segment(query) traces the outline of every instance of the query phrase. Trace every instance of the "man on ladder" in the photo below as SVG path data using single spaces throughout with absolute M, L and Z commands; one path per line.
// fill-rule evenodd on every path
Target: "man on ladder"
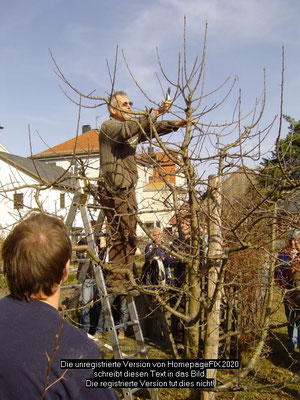
M 171 106 L 171 101 L 167 98 L 158 109 L 153 111 L 149 116 L 132 117 L 132 103 L 125 92 L 119 91 L 110 96 L 108 108 L 111 117 L 101 125 L 99 137 L 100 157 L 100 169 L 99 190 L 100 202 L 107 220 L 110 237 L 110 244 L 109 263 L 112 268 L 107 274 L 107 288 L 109 293 L 134 295 L 138 293 L 132 282 L 134 283 L 133 274 L 134 257 L 137 245 L 136 228 L 137 200 L 136 202 L 135 188 L 138 177 L 135 155 L 137 144 L 146 140 L 151 137 L 154 129 L 160 135 L 164 135 L 186 125 L 186 120 L 156 122 L 157 117 L 169 111 Z
M 96 233 L 93 231 L 90 216 L 88 212 L 88 198 L 90 194 L 87 182 L 83 179 L 78 179 L 76 186 L 72 204 L 69 210 L 66 222 L 69 234 L 72 235 L 72 226 L 76 216 L 77 211 L 80 211 L 81 216 L 87 241 L 87 245 L 79 245 L 72 248 L 76 251 L 86 251 L 88 256 L 86 266 L 89 267 L 89 257 L 92 261 L 92 265 L 96 284 L 99 290 L 99 294 L 101 298 L 101 305 L 103 308 L 105 316 L 105 322 L 109 337 L 112 347 L 103 342 L 101 344 L 111 351 L 116 359 L 123 359 L 125 358 L 132 359 L 138 356 L 147 358 L 147 351 L 144 340 L 134 299 L 132 295 L 121 296 L 125 301 L 125 305 L 128 309 L 130 317 L 130 321 L 126 321 L 129 318 L 121 319 L 120 323 L 116 324 L 114 318 L 111 306 L 116 294 L 112 293 L 108 294 L 104 275 L 100 265 L 103 264 L 97 254 L 98 252 L 95 239 Z M 125 354 L 121 347 L 118 333 L 127 328 L 127 326 L 132 326 L 135 339 L 135 352 L 130 354 Z M 133 400 L 133 394 L 141 389 L 139 388 L 124 388 L 122 389 L 125 400 Z M 157 389 L 148 388 L 152 400 L 159 400 Z M 81 284 L 86 277 L 87 268 L 85 268 L 86 271 L 81 271 Z M 78 292 L 79 287 L 73 296 L 70 302 L 75 301 L 78 297 Z M 99 341 L 100 337 L 95 339 Z
M 152 137 L 153 129 L 159 136 L 175 131 L 186 124 L 186 120 L 156 122 L 157 117 L 169 111 L 172 103 L 169 99 L 163 102 L 159 109 L 152 111 L 151 115 L 132 118 L 131 111 L 132 104 L 125 92 L 116 92 L 109 98 L 109 105 L 110 119 L 102 124 L 99 137 L 100 151 L 100 174 L 98 188 L 101 208 L 107 220 L 107 224 L 109 240 L 107 244 L 109 248 L 109 268 L 105 273 L 105 280 L 98 262 L 94 263 L 95 279 L 102 295 L 108 330 L 115 358 L 132 358 L 138 355 L 146 357 L 147 353 L 133 296 L 138 293 L 133 276 L 134 257 L 137 245 L 136 228 L 137 205 L 135 191 L 138 176 L 135 156 L 137 144 Z M 126 356 L 122 351 L 117 335 L 117 331 L 123 324 L 115 325 L 111 309 L 110 298 L 118 295 L 125 295 L 131 320 L 125 325 L 132 325 L 138 349 L 136 353 Z M 88 241 L 88 246 L 96 253 L 92 230 L 87 211 L 86 199 L 87 195 L 83 182 L 78 182 L 72 206 L 67 217 L 67 225 L 71 227 L 78 207 L 81 211 L 82 217 Z M 131 400 L 133 393 L 139 389 L 124 389 L 123 392 L 125 399 Z M 149 389 L 152 400 L 158 400 L 156 389 Z

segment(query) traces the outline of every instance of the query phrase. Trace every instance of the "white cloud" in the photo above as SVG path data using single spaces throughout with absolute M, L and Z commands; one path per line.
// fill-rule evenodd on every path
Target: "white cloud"
M 165 0 L 166 7 L 173 8 L 175 14 L 186 15 L 188 23 L 188 30 L 193 34 L 199 34 L 199 26 L 207 20 L 209 28 L 209 37 L 213 38 L 214 42 L 226 47 L 243 42 L 255 41 L 262 42 L 272 42 L 280 40 L 285 41 L 297 40 L 297 38 L 289 36 L 292 31 L 299 33 L 298 14 L 299 16 L 300 6 L 299 2 L 293 1 L 293 6 L 288 6 L 286 0 L 252 0 L 214 0 L 208 1 L 204 0 L 200 1 L 190 0 L 183 1 L 177 0 Z
M 253 59 L 247 73 L 257 73 L 257 67 L 261 75 L 257 77 L 261 89 L 262 71 L 265 66 L 265 60 L 260 61 L 261 57 L 267 54 L 271 63 L 269 55 L 270 47 L 275 46 L 278 51 L 277 60 L 278 69 L 280 69 L 280 49 L 282 44 L 294 44 L 299 36 L 298 9 L 300 12 L 300 3 L 293 1 L 293 7 L 287 7 L 286 0 L 253 0 L 184 0 L 158 0 L 139 7 L 128 19 L 128 25 L 119 27 L 118 35 L 120 48 L 124 49 L 128 63 L 134 75 L 148 93 L 160 93 L 160 89 L 155 77 L 155 72 L 159 71 L 155 49 L 159 48 L 163 65 L 166 66 L 168 74 L 172 73 L 172 78 L 176 79 L 178 51 L 182 51 L 183 39 L 183 25 L 184 15 L 187 19 L 187 45 L 191 56 L 201 55 L 205 23 L 208 22 L 208 51 L 210 55 L 221 53 L 225 54 L 227 64 L 231 59 L 232 67 L 229 65 L 227 70 L 233 74 L 237 73 L 238 62 L 242 62 L 241 58 L 237 57 L 241 52 L 252 54 Z M 120 65 L 119 70 L 120 81 L 125 83 L 127 78 L 126 67 Z M 216 60 L 221 68 L 223 60 Z M 212 61 L 216 64 L 214 57 Z M 218 82 L 222 82 L 219 77 Z M 245 69 L 244 64 L 241 68 Z
M 80 90 L 85 93 L 94 90 L 100 97 L 111 88 L 106 63 L 107 58 L 113 67 L 116 45 L 123 49 L 133 74 L 146 92 L 157 101 L 161 100 L 162 93 L 154 72 L 159 72 L 155 49 L 159 48 L 162 63 L 169 77 L 176 81 L 178 52 L 183 48 L 183 19 L 187 17 L 187 45 L 190 62 L 197 55 L 201 55 L 205 23 L 208 22 L 207 63 L 207 87 L 212 88 L 220 84 L 229 73 L 240 75 L 240 84 L 246 96 L 250 93 L 252 99 L 262 91 L 262 69 L 267 68 L 268 87 L 273 91 L 268 98 L 272 115 L 278 112 L 278 94 L 280 90 L 280 60 L 281 44 L 286 44 L 286 97 L 287 113 L 296 113 L 299 108 L 298 94 L 299 82 L 298 78 L 300 26 L 298 22 L 300 11 L 300 0 L 153 0 L 149 2 L 129 0 L 125 3 L 90 0 L 84 3 L 79 0 L 11 0 L 2 8 L 0 32 L 2 76 L 1 91 L 7 93 L 0 104 L 2 108 L 1 122 L 6 128 L 9 124 L 5 117 L 10 115 L 12 127 L 17 121 L 13 118 L 27 112 L 23 126 L 34 122 L 39 127 L 49 125 L 49 137 L 54 133 L 47 121 L 43 122 L 51 112 L 53 104 L 57 106 L 55 121 L 65 120 L 66 126 L 76 123 L 77 108 L 71 104 L 70 113 L 66 116 L 66 100 L 57 87 L 57 79 L 52 71 L 53 66 L 47 49 L 51 48 L 56 59 L 68 79 Z M 120 52 L 116 88 L 128 91 L 139 108 L 148 103 L 139 93 L 129 75 Z M 64 126 L 59 129 L 58 142 L 65 139 L 61 134 L 68 129 Z M 230 111 L 226 107 L 223 119 L 229 119 Z M 96 114 L 107 114 L 101 110 L 90 110 Z M 46 108 L 42 110 L 34 104 L 42 104 Z M 69 118 L 74 108 L 74 121 Z M 169 85 L 163 81 L 164 90 Z
M 154 49 L 157 45 L 162 48 L 175 47 L 182 43 L 183 21 L 185 15 L 187 19 L 187 30 L 189 40 L 202 42 L 201 34 L 204 30 L 205 23 L 208 22 L 210 44 L 215 47 L 224 48 L 234 47 L 241 44 L 245 45 L 259 43 L 289 42 L 296 43 L 299 37 L 300 29 L 298 22 L 298 17 L 300 10 L 300 3 L 293 1 L 293 7 L 288 7 L 286 0 L 261 0 L 184 0 L 162 0 L 147 4 L 130 22 L 124 32 L 122 44 L 127 52 L 135 50 L 137 58 L 147 56 L 148 52 Z

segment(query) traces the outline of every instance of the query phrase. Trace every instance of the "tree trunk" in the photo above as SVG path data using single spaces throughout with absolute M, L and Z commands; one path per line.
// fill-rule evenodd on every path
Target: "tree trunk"
M 222 252 L 221 212 L 221 195 L 220 190 L 221 180 L 220 176 L 209 176 L 209 189 L 210 193 L 209 198 L 209 214 L 210 218 L 209 225 L 209 233 L 208 261 L 210 264 L 210 268 L 208 272 L 208 291 L 207 295 L 211 302 L 210 308 L 207 314 L 207 321 L 205 341 L 204 354 L 205 359 L 218 359 L 219 339 L 220 311 L 221 295 L 220 287 L 217 285 L 219 280 L 221 266 L 220 259 Z M 214 400 L 216 396 L 215 392 L 206 391 L 202 391 L 202 400 Z M 217 374 L 217 369 L 209 369 L 206 374 L 207 378 L 212 378 L 216 380 Z
M 185 327 L 185 354 L 186 358 L 197 358 L 199 350 L 199 320 L 189 327 Z M 190 291 L 191 296 L 190 297 L 187 304 L 187 315 L 196 315 L 199 310 L 200 286 L 199 279 L 195 278 L 192 283 L 193 285 Z

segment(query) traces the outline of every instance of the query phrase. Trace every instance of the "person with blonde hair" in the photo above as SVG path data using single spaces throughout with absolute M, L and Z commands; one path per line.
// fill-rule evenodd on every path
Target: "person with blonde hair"
M 171 282 L 171 278 L 170 265 L 173 259 L 161 246 L 163 243 L 163 231 L 157 227 L 152 230 L 152 237 L 155 239 L 145 247 L 145 263 L 143 268 L 142 277 L 142 281 L 146 273 L 147 267 L 148 266 L 150 267 L 152 260 L 158 259 L 162 261 L 164 269 L 164 282 L 168 284 Z M 156 281 L 154 277 L 153 282 Z M 151 281 L 151 276 L 149 281 Z

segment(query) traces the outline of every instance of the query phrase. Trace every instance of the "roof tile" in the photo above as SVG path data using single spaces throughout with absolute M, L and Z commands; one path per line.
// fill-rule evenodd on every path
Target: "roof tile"
M 45 158 L 59 156 L 66 156 L 76 154 L 92 154 L 99 153 L 99 140 L 98 138 L 99 134 L 99 130 L 93 129 L 95 130 L 90 130 L 58 145 L 48 149 L 40 153 L 31 156 L 30 158 Z

